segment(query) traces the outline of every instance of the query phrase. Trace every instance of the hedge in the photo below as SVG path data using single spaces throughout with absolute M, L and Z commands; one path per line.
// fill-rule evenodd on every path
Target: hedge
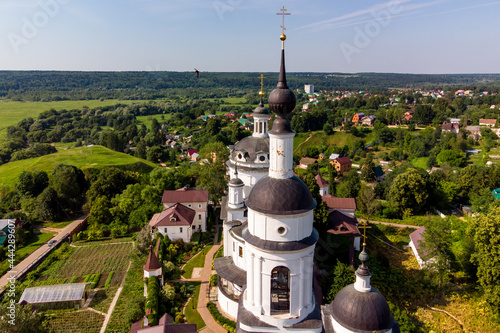
M 222 315 L 218 310 L 216 306 L 213 302 L 207 302 L 207 307 L 209 311 L 216 321 L 216 322 L 222 326 L 227 330 L 231 332 L 235 332 L 236 330 L 236 322 L 230 320 Z

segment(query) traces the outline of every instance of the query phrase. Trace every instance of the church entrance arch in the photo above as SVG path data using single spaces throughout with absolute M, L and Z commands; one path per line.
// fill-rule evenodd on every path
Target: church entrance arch
M 290 271 L 287 267 L 279 266 L 272 269 L 271 276 L 271 315 L 276 314 L 290 313 Z

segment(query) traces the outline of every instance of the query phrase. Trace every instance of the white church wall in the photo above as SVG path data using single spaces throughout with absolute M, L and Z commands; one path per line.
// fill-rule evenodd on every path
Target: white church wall
M 219 287 L 218 292 L 218 303 L 222 310 L 234 318 L 231 319 L 233 320 L 237 318 L 238 308 L 238 303 L 226 297 Z
M 302 214 L 292 215 L 288 216 L 280 215 L 263 214 L 250 209 L 248 211 L 248 229 L 251 234 L 265 240 L 276 241 L 294 241 L 303 239 L 310 236 L 313 229 L 313 211 L 309 211 Z

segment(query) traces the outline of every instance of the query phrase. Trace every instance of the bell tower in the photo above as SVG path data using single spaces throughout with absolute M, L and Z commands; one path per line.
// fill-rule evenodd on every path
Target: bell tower
M 283 15 L 282 35 L 280 37 L 282 43 L 280 72 L 277 86 L 269 95 L 269 107 L 277 116 L 269 133 L 270 143 L 270 163 L 269 174 L 258 181 L 251 191 L 246 202 L 248 209 L 248 225 L 241 231 L 246 245 L 247 288 L 240 300 L 238 312 L 238 325 L 237 332 L 321 332 L 323 328 L 319 309 L 313 294 L 313 262 L 315 245 L 319 238 L 317 231 L 313 227 L 313 213 L 316 203 L 305 183 L 293 174 L 293 139 L 295 134 L 292 130 L 287 115 L 292 112 L 296 104 L 295 94 L 288 88 L 286 80 L 284 43 L 286 39 L 284 23 L 285 15 L 290 15 L 284 7 L 278 15 Z

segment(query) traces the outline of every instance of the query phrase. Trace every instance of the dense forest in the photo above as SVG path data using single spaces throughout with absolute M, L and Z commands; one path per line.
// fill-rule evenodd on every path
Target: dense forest
M 0 71 L 0 97 L 14 100 L 35 101 L 79 100 L 106 98 L 130 99 L 137 100 L 170 97 L 177 95 L 187 95 L 198 98 L 211 98 L 233 96 L 242 96 L 250 90 L 256 90 L 258 73 L 201 72 L 199 79 L 194 72 L 79 72 L 49 71 Z M 466 86 L 479 91 L 487 88 L 491 91 L 490 85 L 500 83 L 500 74 L 457 74 L 451 75 L 368 73 L 347 74 L 343 73 L 288 73 L 287 82 L 292 89 L 302 88 L 304 84 L 314 84 L 318 89 L 364 90 L 384 90 L 390 88 L 429 88 L 447 86 L 459 88 Z M 272 89 L 278 79 L 278 73 L 264 73 L 267 78 L 264 89 Z

